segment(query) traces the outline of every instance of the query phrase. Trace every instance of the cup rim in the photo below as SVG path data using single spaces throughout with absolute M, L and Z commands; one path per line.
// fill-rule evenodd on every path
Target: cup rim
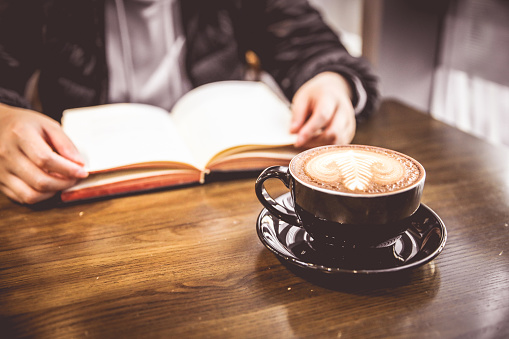
M 403 193 L 411 190 L 418 186 L 422 185 L 424 183 L 426 176 L 426 172 L 424 166 L 418 161 L 412 157 L 403 153 L 390 149 L 376 146 L 356 144 L 349 144 L 345 145 L 328 145 L 311 148 L 301 152 L 292 158 L 288 167 L 292 178 L 301 184 L 311 189 L 325 193 L 334 195 L 359 198 L 371 198 L 389 196 Z M 368 148 L 391 152 L 409 159 L 415 163 L 420 169 L 422 174 L 421 178 L 411 185 L 395 191 L 380 193 L 356 193 L 342 192 L 319 187 L 313 185 L 305 182 L 295 175 L 292 170 L 292 165 L 295 159 L 303 153 L 309 152 L 315 150 L 321 149 L 322 148 Z

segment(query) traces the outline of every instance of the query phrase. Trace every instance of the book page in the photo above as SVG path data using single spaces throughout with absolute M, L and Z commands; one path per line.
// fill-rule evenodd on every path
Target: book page
M 169 161 L 196 165 L 187 147 L 182 141 L 171 119 L 171 115 L 163 109 L 153 106 L 138 104 L 110 104 L 104 105 L 66 110 L 63 115 L 62 124 L 65 133 L 69 136 L 84 158 L 86 170 L 93 172 L 122 167 L 134 164 L 164 162 Z
M 193 90 L 180 99 L 172 111 L 175 124 L 182 133 L 182 136 L 194 157 L 203 168 L 216 153 L 241 145 L 259 145 L 263 146 L 290 145 L 296 141 L 296 135 L 290 133 L 291 112 L 288 104 L 281 99 L 266 85 L 260 82 L 242 81 L 225 81 L 204 85 Z

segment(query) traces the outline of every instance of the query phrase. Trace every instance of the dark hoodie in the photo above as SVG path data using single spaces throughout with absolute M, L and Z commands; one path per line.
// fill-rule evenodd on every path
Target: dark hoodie
M 182 21 L 186 37 L 186 70 L 193 87 L 214 81 L 243 79 L 247 68 L 245 55 L 250 49 L 258 55 L 262 68 L 272 76 L 290 100 L 301 85 L 317 74 L 324 71 L 335 71 L 346 77 L 355 89 L 354 79 L 359 79 L 367 94 L 367 103 L 358 118 L 367 117 L 375 108 L 378 99 L 377 80 L 365 60 L 352 57 L 340 42 L 337 36 L 323 21 L 320 15 L 304 0 L 181 0 Z M 35 71 L 39 70 L 38 92 L 43 112 L 59 121 L 64 109 L 107 103 L 108 94 L 108 72 L 105 53 L 104 0 L 0 0 L 0 102 L 19 107 L 31 107 L 24 97 L 27 82 Z M 354 106 L 359 97 L 354 93 Z

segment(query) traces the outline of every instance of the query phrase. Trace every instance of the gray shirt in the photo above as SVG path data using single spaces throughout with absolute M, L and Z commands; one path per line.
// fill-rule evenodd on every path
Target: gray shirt
M 105 9 L 106 21 L 106 50 L 109 69 L 109 102 L 133 102 L 151 104 L 170 110 L 176 101 L 192 87 L 186 74 L 184 65 L 185 55 L 185 38 L 179 16 L 179 2 L 175 0 L 107 0 Z

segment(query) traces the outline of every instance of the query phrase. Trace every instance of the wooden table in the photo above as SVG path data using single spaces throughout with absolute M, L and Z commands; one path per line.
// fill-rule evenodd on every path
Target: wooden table
M 370 144 L 395 149 L 418 159 L 428 171 L 423 201 L 441 217 L 447 228 L 448 240 L 443 252 L 431 262 L 403 274 L 375 275 L 365 279 L 339 275 L 332 279 L 310 280 L 283 265 L 258 239 L 255 226 L 261 207 L 254 194 L 254 178 L 212 182 L 205 185 L 73 205 L 32 208 L 15 204 L 0 196 L 0 337 L 63 338 L 109 337 L 244 338 L 254 337 L 295 338 L 383 338 L 387 337 L 404 338 L 501 338 L 509 335 L 509 151 L 486 143 L 394 101 L 386 101 L 371 120 L 359 126 L 355 143 Z M 271 189 L 276 194 L 285 192 L 283 187 L 276 186 Z

